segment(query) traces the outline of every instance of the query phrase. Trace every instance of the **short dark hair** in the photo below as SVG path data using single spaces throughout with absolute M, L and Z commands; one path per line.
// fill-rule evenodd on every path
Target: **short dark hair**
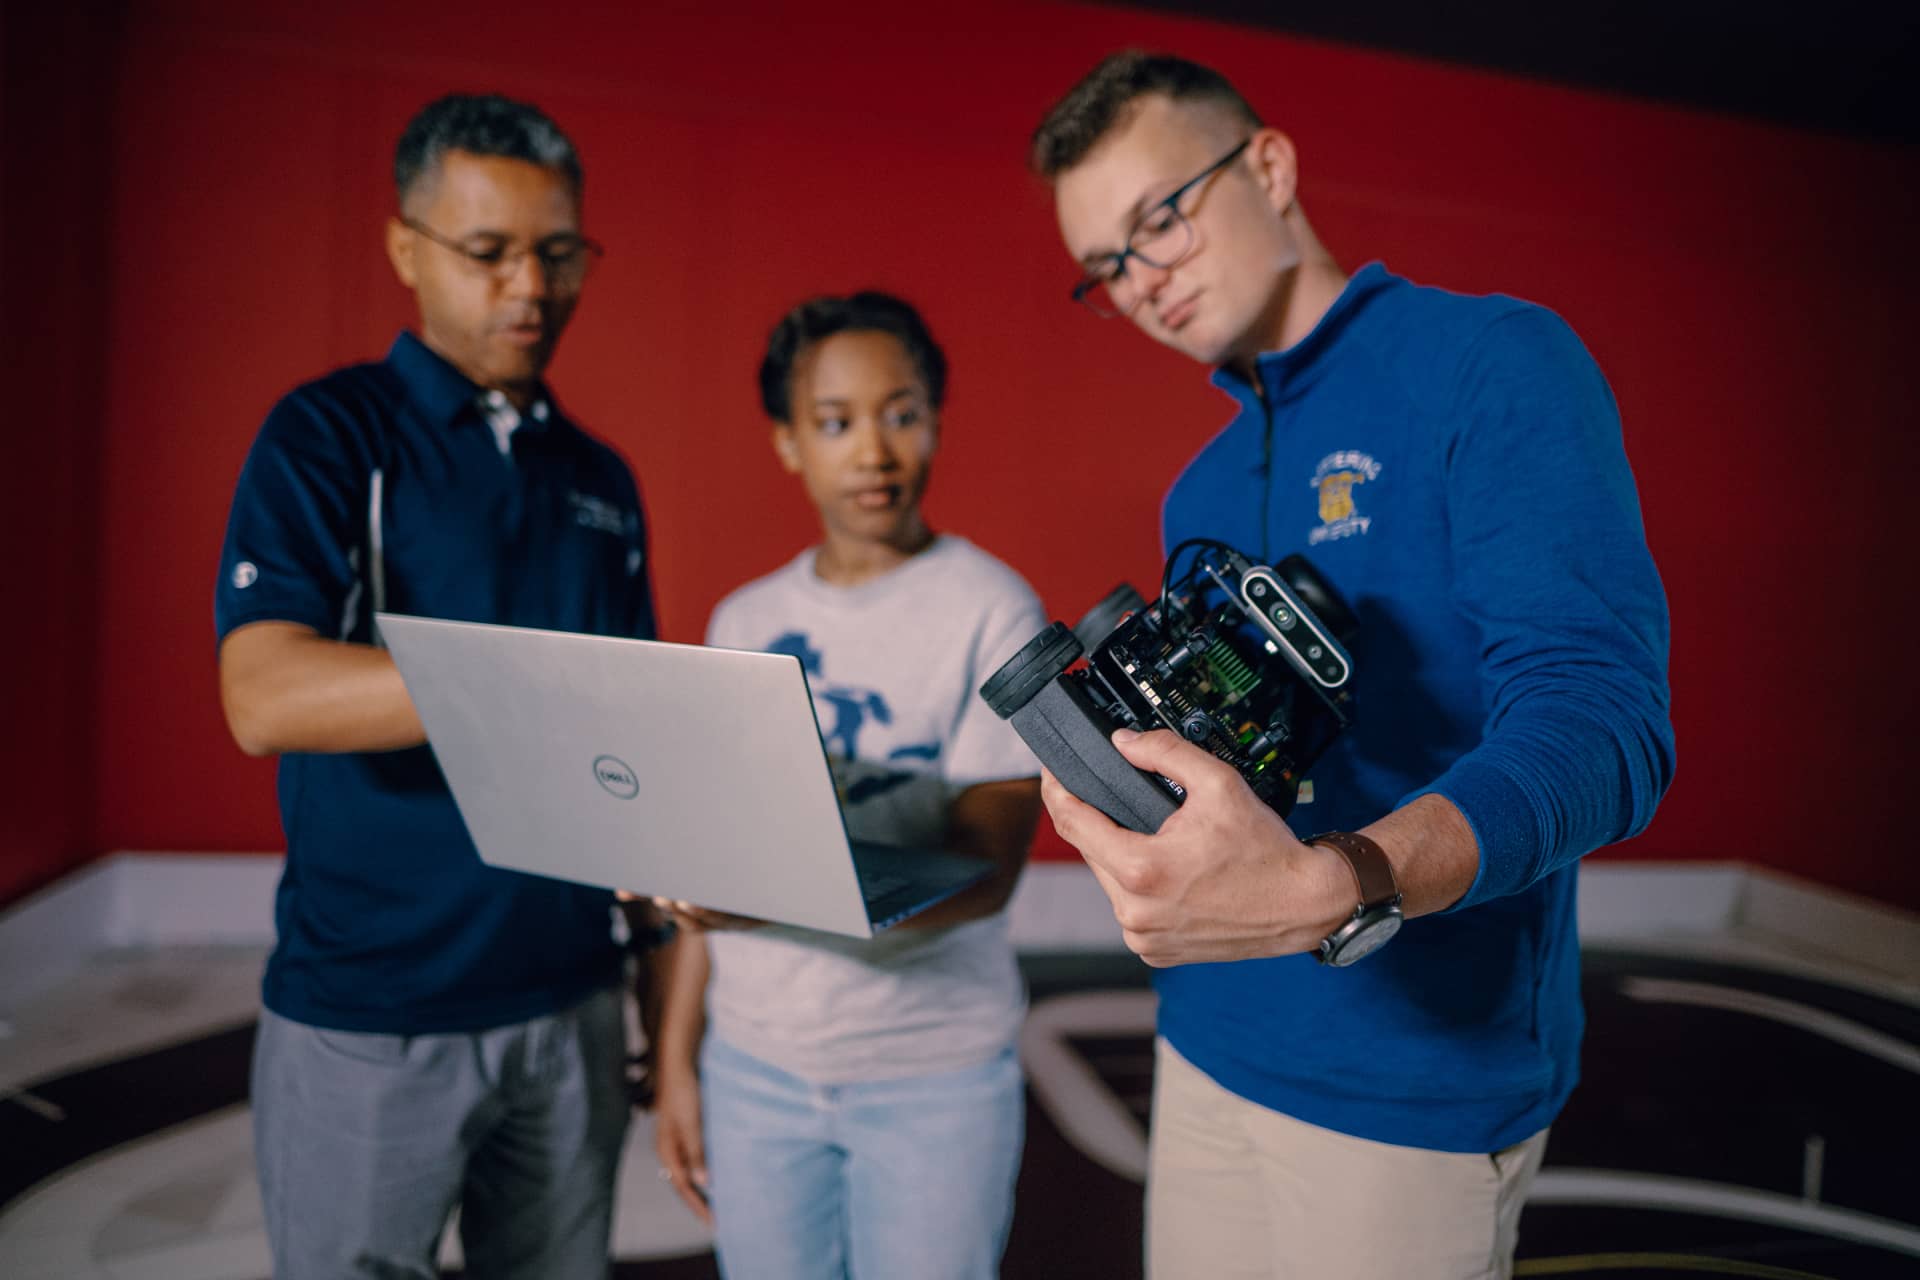
M 769 417 L 784 424 L 792 421 L 791 389 L 794 367 L 809 349 L 831 335 L 843 332 L 875 332 L 887 334 L 899 340 L 924 381 L 931 405 L 937 410 L 944 403 L 947 375 L 946 357 L 915 307 L 897 297 L 870 289 L 847 296 L 820 296 L 804 301 L 787 313 L 772 329 L 758 374 L 762 404 Z
M 585 175 L 573 144 L 555 122 L 534 106 L 494 94 L 453 94 L 436 99 L 417 113 L 404 129 L 396 148 L 393 166 L 397 197 L 402 204 L 419 183 L 437 171 L 447 151 L 458 150 L 477 155 L 522 160 L 559 172 L 579 195 Z
M 1028 163 L 1035 174 L 1049 181 L 1082 162 L 1102 139 L 1131 116 L 1134 104 L 1144 96 L 1160 94 L 1176 102 L 1210 102 L 1228 110 L 1254 129 L 1262 127 L 1260 116 L 1224 76 L 1212 69 L 1173 55 L 1150 53 L 1135 49 L 1108 55 L 1051 109 L 1032 135 Z

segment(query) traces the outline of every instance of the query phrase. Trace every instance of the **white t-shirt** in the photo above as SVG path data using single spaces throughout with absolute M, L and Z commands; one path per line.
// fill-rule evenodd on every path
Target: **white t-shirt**
M 732 593 L 715 608 L 706 637 L 712 646 L 791 653 L 802 660 L 852 836 L 882 843 L 941 847 L 950 799 L 975 783 L 1037 776 L 1038 765 L 1012 728 L 978 698 L 978 686 L 1046 624 L 1038 599 L 1016 572 L 962 538 L 946 535 L 898 567 L 851 588 L 827 584 L 814 574 L 816 548 Z M 950 927 L 891 930 L 867 941 L 784 926 L 708 934 L 713 964 L 708 993 L 709 1026 L 733 1046 L 802 1078 L 825 1084 L 926 1074 L 976 1065 L 1012 1043 L 1024 1013 L 1025 999 L 1002 913 Z

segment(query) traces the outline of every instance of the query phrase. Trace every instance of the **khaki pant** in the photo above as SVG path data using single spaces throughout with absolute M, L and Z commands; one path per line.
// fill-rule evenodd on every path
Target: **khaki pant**
M 1350 1280 L 1463 1280 L 1510 1276 L 1520 1210 L 1546 1144 L 1547 1131 L 1493 1154 L 1461 1154 L 1402 1147 L 1347 1136 L 1301 1122 L 1227 1092 L 1161 1040 L 1157 1041 L 1147 1209 L 1147 1271 L 1152 1280 Z

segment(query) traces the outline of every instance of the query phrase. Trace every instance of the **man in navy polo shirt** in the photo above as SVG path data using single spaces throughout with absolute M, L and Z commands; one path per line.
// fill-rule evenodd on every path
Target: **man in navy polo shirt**
M 387 255 L 419 304 L 419 334 L 401 333 L 383 362 L 348 367 L 293 390 L 268 415 L 236 485 L 216 597 L 222 701 L 234 739 L 251 755 L 280 755 L 279 790 L 288 854 L 276 901 L 277 945 L 268 963 L 253 1079 L 257 1161 L 277 1277 L 431 1276 L 437 1239 L 456 1205 L 470 1275 L 593 1278 L 605 1275 L 615 1170 L 627 1122 L 620 951 L 610 936 L 611 895 L 481 864 L 396 669 L 371 625 L 374 610 L 624 636 L 654 635 L 643 520 L 635 483 L 619 456 L 566 419 L 541 380 L 598 247 L 580 233 L 582 169 L 570 141 L 537 109 L 497 97 L 454 96 L 431 103 L 406 127 L 395 156 L 399 212 L 386 226 Z
M 1593 360 L 1558 316 L 1509 297 L 1470 297 L 1418 286 L 1373 263 L 1349 277 L 1319 243 L 1301 205 L 1295 151 L 1220 74 L 1177 58 L 1128 53 L 1105 60 L 1058 104 L 1035 133 L 1031 164 L 1053 187 L 1060 232 L 1083 275 L 1072 296 L 1209 367 L 1238 410 L 1171 485 L 1162 514 L 1166 543 L 1217 538 L 1268 561 L 1306 550 L 1357 610 L 1358 722 L 1318 763 L 1288 827 L 1228 766 L 1166 731 L 1115 739 L 1129 761 L 1185 784 L 1185 804 L 1151 838 L 1121 829 L 1048 778 L 1042 790 L 1056 825 L 1100 876 L 1130 946 L 1156 967 L 1159 1010 L 1146 1252 L 1154 1276 L 1482 1277 L 1509 1273 L 1519 1213 L 1551 1123 L 1575 1082 L 1582 1021 L 1574 905 L 1578 858 L 1644 827 L 1672 775 L 1665 598 L 1646 543 L 1613 397 Z

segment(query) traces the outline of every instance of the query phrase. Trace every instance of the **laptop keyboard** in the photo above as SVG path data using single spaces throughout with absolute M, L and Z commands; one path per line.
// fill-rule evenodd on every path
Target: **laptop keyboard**
M 907 888 L 911 882 L 905 877 L 883 873 L 868 873 L 862 872 L 859 876 L 863 897 L 870 902 Z

